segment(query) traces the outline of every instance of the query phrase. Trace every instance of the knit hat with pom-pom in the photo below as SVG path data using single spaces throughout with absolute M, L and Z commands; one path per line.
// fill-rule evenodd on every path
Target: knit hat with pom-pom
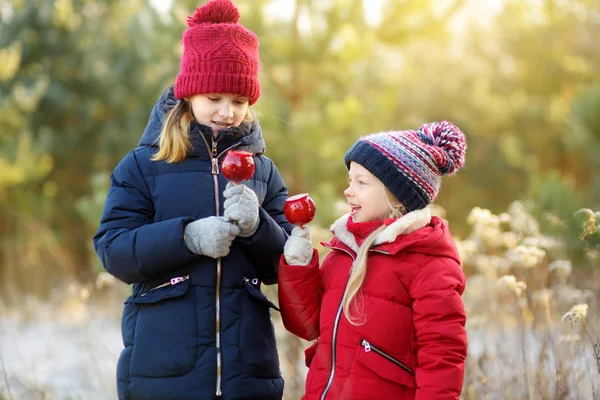
M 403 205 L 409 212 L 423 208 L 435 200 L 440 188 L 442 175 L 452 175 L 464 165 L 467 145 L 465 137 L 461 130 L 449 122 L 442 122 L 425 124 L 417 131 L 410 130 L 385 132 L 370 135 L 360 138 L 348 151 L 345 156 L 345 162 L 348 170 L 352 161 L 356 162 L 365 168 L 378 178 Z
M 255 34 L 238 23 L 240 16 L 238 9 L 231 0 L 212 0 L 196 9 L 195 13 L 187 19 L 188 29 L 184 32 L 182 42 L 184 48 L 180 66 L 181 70 L 176 80 L 175 87 L 175 97 L 181 99 L 198 94 L 219 93 L 227 93 L 240 95 L 248 97 L 250 105 L 254 104 L 260 96 L 260 87 L 258 79 L 259 59 L 258 49 L 259 45 L 258 39 Z

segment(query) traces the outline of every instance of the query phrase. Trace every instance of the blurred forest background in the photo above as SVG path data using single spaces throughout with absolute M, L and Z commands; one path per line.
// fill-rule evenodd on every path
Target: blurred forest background
M 597 292 L 600 235 L 593 224 L 600 219 L 600 3 L 597 0 L 235 0 L 242 15 L 241 22 L 260 37 L 262 95 L 256 106 L 267 142 L 267 154 L 276 162 L 292 194 L 308 191 L 319 207 L 314 226 L 326 228 L 341 213 L 339 205 L 346 185 L 343 152 L 362 134 L 392 129 L 417 129 L 423 123 L 443 119 L 455 122 L 469 138 L 466 169 L 445 181 L 437 202 L 457 238 L 478 247 L 475 251 L 505 259 L 503 273 L 482 273 L 481 259 L 470 264 L 465 254 L 465 272 L 493 281 L 505 273 L 528 285 L 526 302 L 532 316 L 524 312 L 523 303 L 515 302 L 523 321 L 523 346 L 535 320 L 535 288 L 553 289 L 551 261 L 570 260 L 568 283 L 593 292 L 579 292 L 578 302 L 555 306 L 560 314 Z M 105 279 L 90 241 L 97 227 L 112 169 L 127 152 L 137 145 L 157 96 L 172 83 L 179 69 L 181 32 L 185 29 L 185 18 L 201 3 L 189 0 L 0 0 L 0 315 L 12 316 L 0 323 L 0 356 L 12 342 L 2 340 L 13 328 L 14 338 L 22 338 L 27 325 L 15 310 L 29 306 L 26 322 L 54 309 L 57 292 L 73 295 L 86 305 L 100 291 L 98 279 Z M 501 231 L 514 234 L 514 244 L 500 250 L 484 241 L 470 241 L 483 218 L 496 227 L 524 213 L 535 223 L 535 235 L 513 225 Z M 527 237 L 553 238 L 561 244 L 559 252 L 546 251 L 534 264 L 543 274 L 524 274 L 505 252 L 532 242 L 521 243 Z M 17 382 L 24 388 L 60 380 L 46 370 L 42 378 L 26 378 L 6 355 L 0 369 L 0 399 L 15 397 Z M 554 380 L 557 397 L 534 397 L 544 385 L 524 373 L 525 398 L 580 398 L 577 383 Z M 465 393 L 482 399 L 483 393 L 493 393 L 483 362 L 470 367 Z M 116 333 L 106 378 L 110 386 L 120 344 Z M 303 346 L 281 333 L 293 362 Z M 597 375 L 589 375 L 585 394 L 600 390 L 600 360 Z M 596 374 L 589 347 L 599 337 L 592 335 L 583 353 L 588 370 Z M 288 394 L 301 389 L 303 371 L 288 381 Z M 88 391 L 82 398 L 112 398 L 112 394 Z M 78 398 L 74 393 L 70 397 L 43 397 L 44 388 L 35 389 L 31 398 Z M 109 306 L 116 316 L 121 312 L 119 303 Z M 563 359 L 555 346 L 552 360 Z

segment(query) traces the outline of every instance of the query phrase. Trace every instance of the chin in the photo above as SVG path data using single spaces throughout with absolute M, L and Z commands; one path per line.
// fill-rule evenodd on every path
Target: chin
M 368 222 L 365 219 L 358 215 L 354 215 L 353 217 L 352 215 L 353 222 Z

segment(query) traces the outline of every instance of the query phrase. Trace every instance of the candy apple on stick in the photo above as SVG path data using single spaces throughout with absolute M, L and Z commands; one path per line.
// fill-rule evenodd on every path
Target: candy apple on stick
M 284 215 L 289 222 L 294 225 L 298 225 L 302 228 L 306 224 L 310 223 L 314 217 L 316 212 L 316 208 L 314 202 L 306 192 L 289 197 L 285 202 L 284 209 Z
M 255 166 L 252 153 L 238 150 L 229 150 L 222 162 L 222 170 L 224 177 L 236 185 L 251 178 L 255 170 Z
M 234 185 L 238 185 L 239 183 L 249 179 L 252 177 L 255 171 L 255 165 L 252 153 L 238 150 L 229 150 L 222 162 L 221 169 L 225 178 L 232 182 Z M 237 225 L 237 220 L 232 223 Z

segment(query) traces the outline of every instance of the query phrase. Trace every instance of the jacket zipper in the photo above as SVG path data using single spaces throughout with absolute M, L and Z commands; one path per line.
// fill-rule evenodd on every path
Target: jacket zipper
M 325 400 L 327 394 L 332 384 L 334 377 L 335 373 L 336 351 L 337 332 L 343 309 L 343 295 L 339 304 L 334 323 L 334 327 L 332 335 L 332 348 L 331 369 L 329 378 L 325 388 L 321 396 L 320 400 Z M 354 264 L 356 260 L 355 256 L 347 250 L 339 247 L 335 247 L 323 244 L 324 246 L 333 250 L 338 250 L 343 252 L 347 254 L 352 258 L 353 262 L 352 266 L 349 271 L 349 275 L 346 283 L 344 289 L 344 294 L 347 287 Z M 388 254 L 390 253 L 382 250 L 378 250 L 370 249 L 369 251 L 377 252 L 384 254 Z
M 335 369 L 336 357 L 336 349 L 337 333 L 342 312 L 343 308 L 343 295 L 338 307 L 335 319 L 333 332 L 332 335 L 332 346 L 331 365 L 331 369 L 329 378 L 326 386 L 321 396 L 321 400 L 324 400 L 332 384 L 334 378 L 336 367 Z M 350 252 L 342 248 L 328 246 L 324 246 L 334 250 L 338 250 L 343 252 L 349 255 L 352 259 L 354 265 L 355 258 Z M 345 285 L 344 290 L 344 294 L 348 284 L 350 275 L 349 273 L 348 279 Z M 350 271 L 353 269 L 351 267 Z
M 396 359 L 377 347 L 370 343 L 365 339 L 361 339 L 361 344 L 364 348 L 365 352 L 369 352 L 373 351 L 403 369 L 410 374 L 414 376 L 414 371 L 403 363 Z
M 216 380 L 216 388 L 215 392 L 217 397 L 222 397 L 222 357 L 220 331 L 221 330 L 220 307 L 221 284 L 222 278 L 222 265 L 221 258 L 218 258 L 216 268 L 215 309 L 215 320 L 216 364 L 217 369 Z M 217 151 L 217 145 L 218 141 L 212 138 L 212 146 L 209 146 L 208 142 L 202 133 L 200 135 L 205 143 L 208 152 L 211 159 L 211 172 L 213 176 L 215 204 L 215 215 L 220 216 L 219 187 L 218 176 L 220 172 L 218 162 L 218 158 L 224 153 L 230 149 L 239 145 L 240 141 L 229 147 L 218 154 Z
M 386 255 L 390 255 L 390 252 L 388 251 L 376 249 L 369 249 L 369 252 L 373 252 L 382 254 Z
M 220 300 L 221 278 L 222 271 L 221 258 L 218 257 L 216 267 L 215 307 L 215 334 L 216 356 L 216 366 L 217 370 L 216 377 L 216 387 L 215 392 L 217 397 L 222 396 L 222 358 L 220 334 Z M 217 141 L 212 137 L 212 146 L 209 146 L 208 142 L 202 133 L 200 135 L 204 141 L 211 160 L 211 172 L 213 176 L 213 183 L 215 202 L 215 215 L 219 216 L 220 212 L 219 195 L 219 186 L 218 179 L 219 171 L 217 149 Z
M 167 282 L 159 285 L 153 288 L 148 290 L 140 295 L 140 297 L 142 297 L 153 291 L 164 287 L 171 286 L 178 284 L 184 281 L 189 279 L 191 277 L 188 275 L 184 275 L 186 276 L 175 277 L 171 279 Z
M 215 299 L 216 337 L 217 372 L 216 393 L 217 399 L 222 395 L 222 356 L 220 332 L 221 328 L 220 323 L 220 301 L 222 272 L 222 264 L 220 256 L 217 260 L 216 282 Z M 213 137 L 212 144 L 211 158 L 213 181 L 214 181 L 215 209 L 216 216 L 220 215 L 219 189 L 218 176 L 219 172 L 217 152 L 217 143 Z

